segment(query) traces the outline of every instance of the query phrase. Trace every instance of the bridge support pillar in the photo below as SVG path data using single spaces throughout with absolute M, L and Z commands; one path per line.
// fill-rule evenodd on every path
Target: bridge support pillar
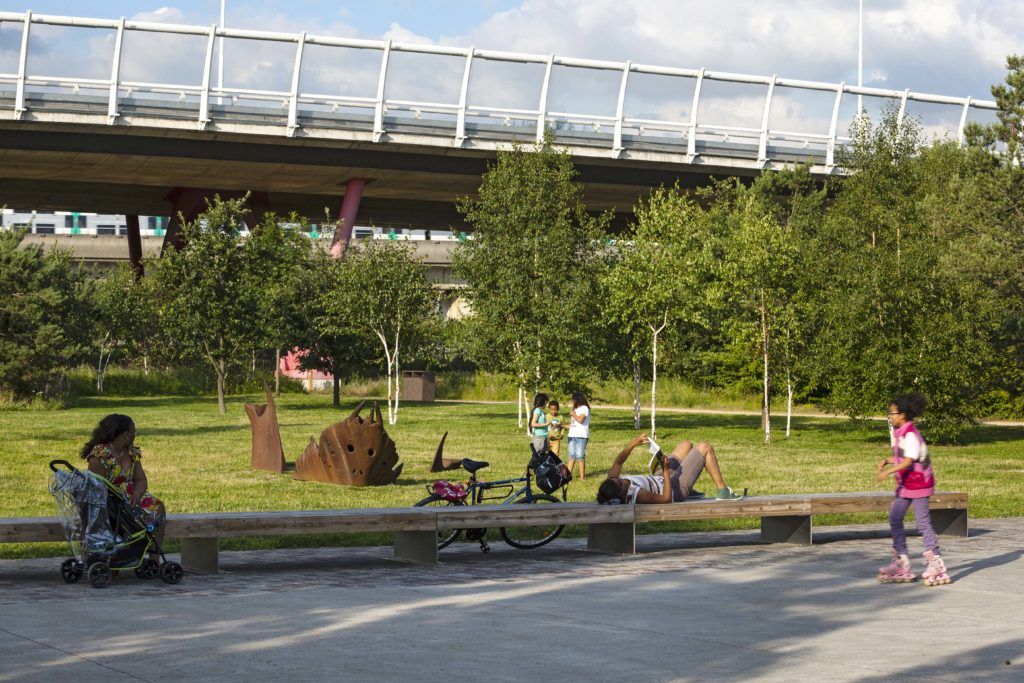
M 346 190 L 342 202 L 338 225 L 335 231 L 330 250 L 331 256 L 335 258 L 343 258 L 351 238 L 361 199 L 366 180 L 361 178 L 352 178 L 346 184 Z
M 181 233 L 182 221 L 191 222 L 206 208 L 206 198 L 214 195 L 215 191 L 192 188 L 183 188 L 175 187 L 167 194 L 166 198 L 172 205 L 171 216 L 166 229 L 161 254 L 170 246 L 180 248 L 183 244 Z
M 135 272 L 137 278 L 142 278 L 144 274 L 144 268 L 142 262 L 142 251 L 139 219 L 139 215 L 126 215 L 127 238 L 130 264 Z
M 271 213 L 271 208 L 268 193 L 260 191 L 251 192 L 248 204 L 248 210 L 245 216 L 245 221 L 250 230 L 256 225 L 263 221 L 266 214 Z

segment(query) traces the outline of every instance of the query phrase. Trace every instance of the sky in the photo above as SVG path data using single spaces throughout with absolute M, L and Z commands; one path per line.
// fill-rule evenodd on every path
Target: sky
M 847 83 L 857 82 L 857 0 L 383 0 L 354 2 L 349 0 L 227 0 L 226 26 L 233 27 L 462 46 L 681 67 Z M 1017 0 L 865 0 L 864 85 L 991 100 L 990 86 L 1004 79 L 1006 55 L 1024 52 L 1024 3 Z M 168 4 L 138 0 L 27 0 L 35 13 L 116 18 L 207 25 L 219 20 L 219 0 L 170 0 Z M 366 56 L 318 48 L 304 55 L 303 90 L 372 96 L 376 67 Z M 236 45 L 226 47 L 226 79 L 230 85 L 287 89 L 292 53 L 284 45 Z M 413 65 L 396 60 L 388 97 L 445 101 L 457 96 L 462 69 L 458 59 L 426 58 Z M 41 31 L 30 60 L 36 69 L 80 69 L 75 75 L 108 75 L 110 38 L 60 39 L 56 29 L 49 35 Z M 197 45 L 155 40 L 125 46 L 134 78 L 150 82 L 154 77 L 187 79 L 202 66 Z M 618 77 L 614 74 L 579 70 L 554 75 L 551 110 L 604 112 L 616 101 Z M 537 69 L 494 66 L 474 70 L 471 91 L 479 104 L 529 108 L 536 98 Z M 690 99 L 684 82 L 631 78 L 628 115 L 685 118 Z M 702 94 L 701 116 L 720 116 L 722 125 L 750 123 L 763 105 L 763 91 L 717 83 Z M 778 106 L 773 105 L 773 128 L 811 121 L 818 128 L 830 113 L 831 97 L 811 101 L 794 92 L 777 92 Z M 8 71 L 17 41 L 17 26 L 6 23 L 0 31 L 0 70 Z M 914 114 L 950 124 L 958 113 L 952 109 L 938 114 L 921 105 Z M 2 10 L 24 11 L 7 0 Z M 82 60 L 81 50 L 92 50 L 94 59 Z

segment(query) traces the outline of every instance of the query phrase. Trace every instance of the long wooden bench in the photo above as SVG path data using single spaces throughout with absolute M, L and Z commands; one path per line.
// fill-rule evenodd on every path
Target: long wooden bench
M 182 562 L 188 569 L 211 572 L 218 569 L 218 539 L 226 537 L 362 532 L 394 532 L 394 559 L 401 561 L 432 564 L 437 562 L 436 529 L 491 527 L 516 527 L 549 524 L 588 525 L 588 551 L 621 554 L 634 554 L 637 523 L 760 517 L 763 542 L 810 545 L 813 539 L 812 522 L 813 515 L 888 511 L 892 498 L 891 492 L 808 494 L 750 497 L 737 501 L 700 500 L 668 505 L 598 505 L 594 503 L 567 503 L 536 505 L 491 505 L 450 507 L 206 513 L 169 515 L 166 525 L 166 537 L 182 540 Z M 967 493 L 939 492 L 931 498 L 931 517 L 938 535 L 964 537 L 968 534 Z M 44 542 L 65 540 L 62 527 L 56 518 L 0 518 L 0 542 Z

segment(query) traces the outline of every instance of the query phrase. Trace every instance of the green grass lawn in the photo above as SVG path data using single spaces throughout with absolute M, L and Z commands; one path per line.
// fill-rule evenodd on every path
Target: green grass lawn
M 0 517 L 54 515 L 53 501 L 47 491 L 48 461 L 60 457 L 76 462 L 78 450 L 102 415 L 121 411 L 135 419 L 151 488 L 175 512 L 317 509 L 411 505 L 426 495 L 425 485 L 438 478 L 427 471 L 441 434 L 450 431 L 444 455 L 489 460 L 488 478 L 520 476 L 529 457 L 528 437 L 515 424 L 515 405 L 403 403 L 398 424 L 389 429 L 405 468 L 395 486 L 355 488 L 296 481 L 289 476 L 250 471 L 250 429 L 241 405 L 262 396 L 231 397 L 228 414 L 220 416 L 212 399 L 179 397 L 83 398 L 66 410 L 0 411 L 0 428 L 6 445 L 0 472 Z M 717 449 L 725 477 L 734 488 L 748 487 L 751 495 L 814 492 L 888 490 L 890 485 L 875 482 L 875 465 L 889 445 L 884 424 L 861 425 L 840 420 L 796 417 L 793 437 L 784 438 L 782 418 L 775 426 L 775 444 L 764 446 L 758 417 L 662 413 L 659 417 L 659 443 L 670 447 L 683 438 L 711 441 Z M 968 491 L 972 517 L 1024 515 L 1024 428 L 984 426 L 964 435 L 961 446 L 931 447 L 940 489 Z M 340 410 L 332 408 L 326 395 L 285 394 L 277 404 L 286 459 L 293 461 L 324 427 L 347 416 L 357 401 L 348 399 Z M 593 501 L 598 485 L 616 454 L 634 433 L 630 412 L 597 407 L 594 411 L 586 481 L 574 481 L 568 489 L 571 501 Z M 385 535 L 351 535 L 343 537 L 230 539 L 224 547 L 266 547 L 387 542 Z M 0 545 L 0 558 L 62 553 L 55 544 Z M 754 528 L 758 519 L 660 525 L 656 529 Z M 822 523 L 883 521 L 883 514 L 833 516 Z M 638 449 L 625 471 L 638 474 L 646 467 L 647 451 Z M 706 474 L 696 488 L 712 489 Z

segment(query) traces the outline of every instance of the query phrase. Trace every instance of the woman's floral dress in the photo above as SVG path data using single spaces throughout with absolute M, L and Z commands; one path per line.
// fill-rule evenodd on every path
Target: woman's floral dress
M 133 474 L 135 465 L 141 458 L 141 450 L 135 447 L 130 447 L 129 452 L 133 461 L 127 472 L 123 469 L 118 458 L 113 455 L 108 444 L 96 444 L 90 453 L 90 458 L 96 457 L 106 470 L 106 478 L 130 500 L 134 492 Z M 161 501 L 147 491 L 141 498 L 139 502 L 143 521 L 155 528 L 161 525 L 164 521 L 161 515 Z

